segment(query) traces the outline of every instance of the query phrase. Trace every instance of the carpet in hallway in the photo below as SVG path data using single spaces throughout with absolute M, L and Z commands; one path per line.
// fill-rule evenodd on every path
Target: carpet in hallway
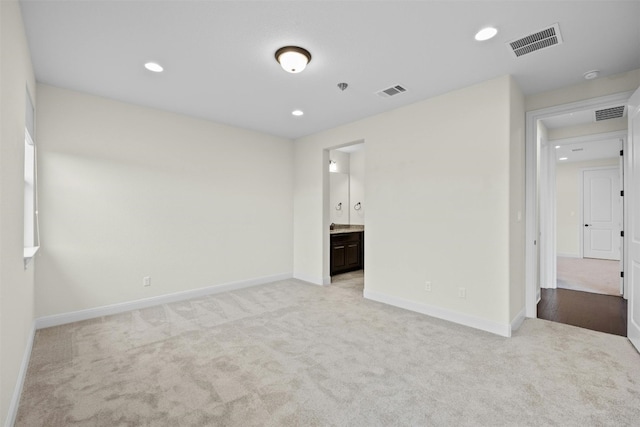
M 557 257 L 557 287 L 566 289 L 618 296 L 620 295 L 620 261 L 598 259 L 584 258 Z

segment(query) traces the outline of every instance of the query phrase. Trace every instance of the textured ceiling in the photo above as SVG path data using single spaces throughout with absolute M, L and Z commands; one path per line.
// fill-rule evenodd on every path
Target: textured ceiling
M 44 83 L 290 138 L 300 137 L 506 74 L 512 74 L 526 95 L 579 83 L 585 70 L 600 69 L 603 77 L 640 68 L 640 1 L 372 1 L 220 1 L 168 1 L 22 0 L 22 10 L 37 80 Z M 565 43 L 515 59 L 504 43 L 544 28 L 558 22 Z M 277 48 L 290 44 L 304 46 L 314 57 L 304 73 L 288 74 L 279 67 L 273 56 Z M 495 39 L 480 43 L 473 40 L 475 32 L 488 24 L 500 29 Z M 385 100 L 374 93 L 399 83 L 409 91 Z M 144 62 L 154 60 L 165 66 L 165 73 L 153 74 L 143 68 Z M 291 115 L 293 109 L 302 109 L 306 115 L 297 118 Z M 335 85 L 346 81 L 350 86 L 343 93 Z

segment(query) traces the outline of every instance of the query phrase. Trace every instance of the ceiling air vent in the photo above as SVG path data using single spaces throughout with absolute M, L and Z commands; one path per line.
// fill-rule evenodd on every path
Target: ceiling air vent
M 595 110 L 595 121 L 601 121 L 616 118 L 620 118 L 624 116 L 625 105 L 618 106 L 599 110 Z
M 513 56 L 517 58 L 530 53 L 557 45 L 563 42 L 560 32 L 559 25 L 556 23 L 548 27 L 537 32 L 507 43 L 509 49 Z
M 396 85 L 380 91 L 376 93 L 379 96 L 385 98 L 393 96 L 401 93 L 406 92 L 406 89 L 400 85 Z

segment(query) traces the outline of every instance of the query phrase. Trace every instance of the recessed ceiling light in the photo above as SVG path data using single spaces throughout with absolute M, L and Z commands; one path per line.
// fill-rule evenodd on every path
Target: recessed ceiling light
M 497 33 L 498 32 L 496 28 L 492 27 L 486 27 L 477 32 L 475 36 L 475 40 L 480 41 L 485 41 L 490 39 L 494 37 Z
M 157 63 L 153 62 L 148 62 L 144 64 L 144 65 L 147 70 L 154 72 L 159 73 L 163 71 L 163 67 Z
M 293 110 L 291 114 L 295 116 L 301 116 L 305 113 L 301 110 Z
M 560 145 L 556 145 L 555 148 L 558 149 L 560 148 Z
M 599 76 L 600 72 L 599 70 L 590 70 L 592 71 L 585 72 L 583 76 L 584 76 L 585 79 L 590 80 L 597 78 Z
M 569 159 L 566 157 L 560 157 L 559 160 L 562 161 Z

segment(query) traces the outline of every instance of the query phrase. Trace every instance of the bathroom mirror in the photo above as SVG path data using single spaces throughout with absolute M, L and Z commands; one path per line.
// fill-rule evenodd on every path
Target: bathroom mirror
M 350 224 L 349 213 L 350 213 L 349 196 L 349 174 L 336 172 L 334 173 L 330 173 L 330 202 L 329 206 L 330 212 L 330 219 L 331 223 L 340 224 Z
M 359 143 L 329 151 L 330 162 L 328 166 L 330 173 L 330 202 L 329 209 L 330 221 L 335 224 L 358 225 L 364 225 L 365 204 L 364 195 L 364 179 L 365 157 L 364 143 Z

